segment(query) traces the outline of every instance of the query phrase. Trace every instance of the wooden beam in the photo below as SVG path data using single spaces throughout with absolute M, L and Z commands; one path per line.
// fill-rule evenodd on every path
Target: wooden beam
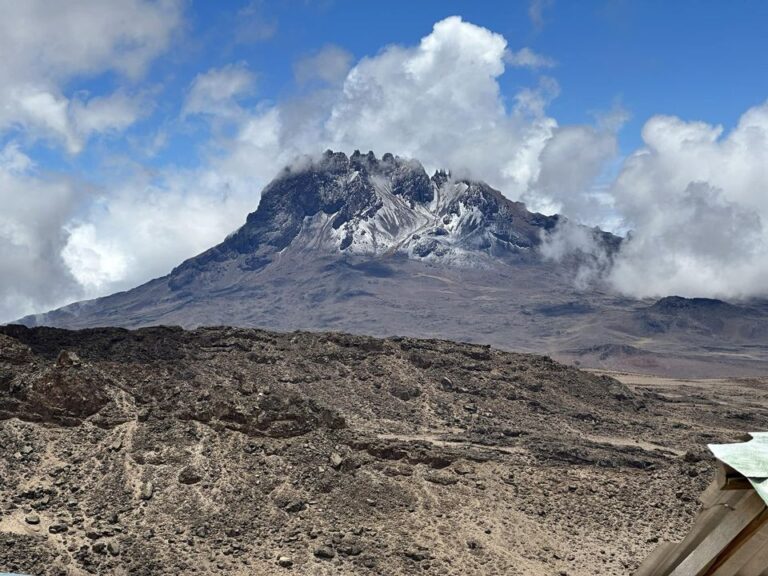
M 719 557 L 708 573 L 712 576 L 758 576 L 768 568 L 768 510 L 765 510 L 746 527 Z
M 671 572 L 669 576 L 704 576 L 712 573 L 707 571 L 717 559 L 728 547 L 735 538 L 759 515 L 765 511 L 766 507 L 765 503 L 757 492 L 753 490 L 745 497 L 740 499 L 734 509 L 726 509 L 726 513 L 721 515 L 721 519 L 704 537 L 683 561 Z

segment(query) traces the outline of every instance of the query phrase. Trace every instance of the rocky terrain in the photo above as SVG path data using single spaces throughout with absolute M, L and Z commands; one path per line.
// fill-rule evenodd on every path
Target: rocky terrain
M 0 328 L 0 570 L 46 575 L 267 574 L 627 575 L 659 541 L 681 539 L 698 507 L 696 497 L 714 472 L 704 444 L 734 441 L 744 432 L 768 427 L 767 382 L 753 378 L 726 389 L 723 383 L 670 386 L 660 381 L 622 382 L 562 365 L 545 357 L 504 352 L 486 346 L 406 338 L 379 339 L 336 333 L 275 333 L 252 329 L 203 328 L 192 331 L 173 328 L 67 330 L 10 326 Z
M 247 217 L 245 224 L 220 244 L 182 263 L 168 274 L 129 291 L 24 318 L 19 323 L 74 328 L 106 326 L 139 327 L 157 325 L 203 326 L 226 325 L 283 330 L 331 330 L 378 336 L 434 337 L 487 344 L 510 350 L 550 354 L 563 361 L 589 367 L 632 370 L 678 376 L 754 376 L 763 374 L 768 361 L 768 302 L 730 304 L 714 300 L 665 298 L 658 302 L 633 300 L 612 292 L 598 280 L 621 245 L 620 237 L 570 224 L 564 218 L 533 213 L 481 181 L 456 178 L 439 170 L 430 177 L 418 162 L 393 156 L 355 153 L 350 156 L 329 151 L 320 157 L 285 169 L 262 192 L 258 209 Z M 543 248 L 552 232 L 565 225 L 573 226 L 594 243 L 596 253 L 577 252 L 559 262 L 548 259 Z M 585 273 L 594 280 L 586 286 L 578 281 Z

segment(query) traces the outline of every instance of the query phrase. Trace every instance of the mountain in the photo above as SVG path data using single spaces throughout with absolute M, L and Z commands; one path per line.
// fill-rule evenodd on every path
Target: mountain
M 522 203 L 511 201 L 485 183 L 466 180 L 454 180 L 441 170 L 430 178 L 420 163 L 386 154 L 379 161 L 371 151 L 365 156 L 356 151 L 351 157 L 328 151 L 317 161 L 286 169 L 264 190 L 259 208 L 247 217 L 246 224 L 219 245 L 174 269 L 167 280 L 171 291 L 182 291 L 191 285 L 221 286 L 240 281 L 237 275 L 257 272 L 289 254 L 314 252 L 316 256 L 385 258 L 395 256 L 452 267 L 494 267 L 501 258 L 519 263 L 536 261 L 540 258 L 536 251 L 544 233 L 554 230 L 561 218 L 529 212 Z M 595 231 L 608 244 L 615 247 L 620 239 Z
M 754 335 L 766 334 L 765 314 L 733 306 L 727 330 L 702 330 L 705 320 L 681 321 L 677 307 L 625 298 L 598 282 L 585 292 L 573 281 L 591 257 L 585 253 L 557 263 L 542 257 L 543 239 L 565 221 L 563 217 L 533 213 L 481 181 L 459 178 L 440 170 L 430 177 L 419 162 L 394 156 L 328 151 L 319 157 L 286 168 L 263 190 L 258 210 L 248 215 L 245 224 L 218 245 L 176 267 L 169 274 L 126 292 L 75 304 L 51 312 L 22 319 L 21 324 L 81 328 L 101 326 L 137 327 L 170 323 L 189 328 L 208 325 L 254 326 L 282 330 L 338 330 L 361 334 L 436 337 L 491 344 L 508 349 L 546 353 L 586 365 L 605 366 L 607 352 L 625 368 L 642 359 L 643 369 L 711 373 L 713 364 L 722 364 L 724 371 L 750 374 L 761 370 L 768 348 L 754 343 Z M 584 228 L 611 259 L 623 240 L 601 230 Z M 663 355 L 693 355 L 690 362 L 671 364 Z M 610 353 L 637 346 L 646 354 Z M 752 345 L 748 355 L 736 354 L 747 344 Z M 723 352 L 713 356 L 709 347 Z

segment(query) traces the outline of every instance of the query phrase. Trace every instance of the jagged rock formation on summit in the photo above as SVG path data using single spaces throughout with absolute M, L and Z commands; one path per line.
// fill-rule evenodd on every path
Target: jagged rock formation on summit
M 446 172 L 438 171 L 430 178 L 420 163 L 386 154 L 379 161 L 373 153 L 347 155 L 328 151 L 321 158 L 295 168 L 289 166 L 265 188 L 259 208 L 248 217 L 244 225 L 219 245 L 184 263 L 172 271 L 168 281 L 173 290 L 181 289 L 202 274 L 221 274 L 231 266 L 242 272 L 257 271 L 270 264 L 283 250 L 300 251 L 315 250 L 327 255 L 381 256 L 403 254 L 411 258 L 465 266 L 482 265 L 484 258 L 512 257 L 522 261 L 538 258 L 534 248 L 541 243 L 542 234 L 554 229 L 561 217 L 530 213 L 522 203 L 511 201 L 485 183 L 466 180 L 452 180 Z M 607 245 L 615 247 L 619 241 L 616 237 L 595 231 Z

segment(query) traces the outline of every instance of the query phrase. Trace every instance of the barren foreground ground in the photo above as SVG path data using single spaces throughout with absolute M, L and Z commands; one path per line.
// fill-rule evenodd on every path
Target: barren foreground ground
M 503 352 L 481 346 L 410 339 L 379 339 L 339 334 L 280 334 L 248 329 L 105 329 L 79 332 L 0 327 L 0 569 L 35 574 L 405 574 L 562 575 L 629 574 L 660 539 L 680 540 L 697 510 L 696 497 L 710 479 L 713 468 L 704 444 L 737 440 L 745 431 L 768 428 L 768 383 L 761 379 L 681 381 L 627 374 L 592 374 L 563 366 L 544 357 Z

